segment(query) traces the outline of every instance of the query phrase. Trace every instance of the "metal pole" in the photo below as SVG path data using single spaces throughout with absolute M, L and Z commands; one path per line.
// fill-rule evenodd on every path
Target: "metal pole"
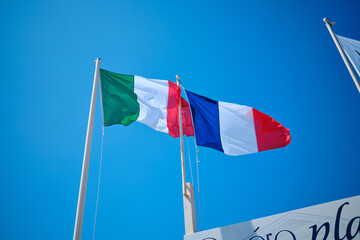
M 195 233 L 197 228 L 196 225 L 196 217 L 195 202 L 194 187 L 192 183 L 188 182 L 187 184 L 186 182 L 186 191 L 187 197 L 183 196 L 184 213 L 185 229 L 185 235 Z
M 333 25 L 335 25 L 335 22 L 330 23 L 328 22 L 329 20 L 328 18 L 324 18 L 323 20 L 325 23 L 333 40 L 334 40 L 335 44 L 336 45 L 339 52 L 354 82 L 360 94 L 360 85 L 352 68 L 346 56 L 345 55 L 344 51 L 341 46 L 338 40 L 331 27 Z
M 185 234 L 191 234 L 196 232 L 196 218 L 195 203 L 194 188 L 192 184 L 190 183 L 186 183 L 185 167 L 184 154 L 183 131 L 182 119 L 181 102 L 181 96 L 180 94 L 179 105 L 179 122 L 180 144 L 181 161 L 182 175 L 183 198 L 184 211 L 185 231 Z M 177 82 L 177 86 L 181 86 L 180 80 L 180 76 L 176 74 Z
M 182 121 L 181 102 L 181 96 L 180 94 L 179 105 L 179 124 L 180 142 L 180 147 L 181 159 L 182 177 L 183 196 L 188 197 L 188 195 L 186 192 L 186 177 L 185 170 L 184 153 L 184 149 L 183 136 Z M 178 87 L 180 87 L 180 76 L 178 75 L 176 75 L 177 83 L 176 81 Z
M 91 148 L 92 139 L 93 127 L 95 112 L 97 92 L 99 79 L 100 67 L 100 63 L 101 61 L 99 57 L 95 61 L 96 65 L 95 70 L 91 102 L 87 130 L 86 140 L 84 152 L 83 164 L 82 169 L 81 180 L 79 190 L 76 218 L 74 230 L 73 240 L 80 240 L 81 238 L 82 225 L 83 221 L 84 210 L 86 191 L 88 174 L 90 154 Z

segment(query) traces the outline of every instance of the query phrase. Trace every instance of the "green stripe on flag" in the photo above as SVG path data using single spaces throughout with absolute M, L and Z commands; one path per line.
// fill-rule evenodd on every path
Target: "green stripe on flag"
M 137 120 L 139 113 L 140 109 L 139 104 L 137 101 L 137 96 L 134 91 L 134 76 L 130 75 L 126 75 L 114 73 L 100 68 L 101 85 L 103 105 L 104 119 L 104 126 L 110 126 L 114 124 L 119 124 L 128 125 Z

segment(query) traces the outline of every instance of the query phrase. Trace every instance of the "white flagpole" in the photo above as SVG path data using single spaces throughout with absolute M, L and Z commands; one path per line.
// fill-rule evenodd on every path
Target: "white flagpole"
M 181 161 L 182 175 L 183 198 L 184 211 L 185 231 L 185 234 L 191 234 L 196 232 L 196 220 L 195 201 L 194 188 L 191 182 L 187 183 L 186 184 L 185 165 L 184 154 L 183 131 L 182 117 L 181 104 L 181 96 L 180 94 L 179 105 L 179 122 L 180 144 Z M 181 85 L 180 80 L 180 76 L 176 74 L 177 83 L 177 87 Z
M 182 180 L 183 194 L 185 197 L 189 197 L 188 196 L 186 192 L 186 179 L 185 168 L 184 155 L 184 151 L 183 134 L 182 121 L 181 102 L 181 97 L 180 95 L 179 104 L 179 124 L 180 142 L 180 146 L 181 160 L 182 176 Z M 180 87 L 180 76 L 178 75 L 176 75 L 177 83 L 176 81 L 178 87 Z
M 81 180 L 79 190 L 76 218 L 74 230 L 73 240 L 81 240 L 81 235 L 83 219 L 85 202 L 86 191 L 88 174 L 90 154 L 91 148 L 93 128 L 95 112 L 97 92 L 100 72 L 100 63 L 101 61 L 99 57 L 95 61 L 96 64 L 95 69 L 94 79 L 93 86 L 91 101 L 89 117 L 88 122 L 86 140 L 84 152 L 83 164 L 82 169 Z
M 335 22 L 331 23 L 327 22 L 330 20 L 328 18 L 324 18 L 323 20 L 325 23 L 329 31 L 331 36 L 334 41 L 346 66 L 357 88 L 360 94 L 360 85 L 352 68 L 346 56 L 345 55 L 344 51 L 341 46 L 338 40 L 331 27 L 333 25 L 335 25 Z

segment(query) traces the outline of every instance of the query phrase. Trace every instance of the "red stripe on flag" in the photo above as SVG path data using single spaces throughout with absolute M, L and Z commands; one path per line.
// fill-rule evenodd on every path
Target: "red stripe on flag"
M 174 83 L 168 80 L 169 84 L 168 104 L 167 109 L 167 126 L 169 130 L 169 135 L 176 138 L 180 136 L 179 131 L 179 109 L 178 105 L 179 103 L 179 99 L 181 95 L 181 91 L 179 87 Z M 189 104 L 181 97 L 182 111 L 183 133 L 189 136 L 194 136 L 194 131 L 192 123 Z
M 168 99 L 167 114 L 167 126 L 169 130 L 169 134 L 173 137 L 179 137 L 178 109 L 179 98 L 181 93 L 180 89 L 177 85 L 170 81 L 168 81 L 169 87 Z
M 189 104 L 184 98 L 181 98 L 181 108 L 182 114 L 183 132 L 188 136 L 194 136 L 194 130 L 193 126 L 192 121 Z
M 254 122 L 256 134 L 258 148 L 258 152 L 272 149 L 284 147 L 291 142 L 290 132 L 288 128 L 283 127 L 280 123 L 276 121 L 271 117 L 253 108 Z

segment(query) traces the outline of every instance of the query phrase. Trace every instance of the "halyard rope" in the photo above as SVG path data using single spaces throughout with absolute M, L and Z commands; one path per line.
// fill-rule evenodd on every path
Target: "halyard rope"
M 188 140 L 186 129 L 186 121 L 185 123 L 185 131 L 187 147 L 188 156 L 190 168 L 191 178 L 192 183 L 194 186 L 193 174 L 191 162 L 190 150 Z M 181 112 L 182 116 L 184 115 Z
M 97 214 L 99 198 L 100 183 L 101 177 L 101 170 L 102 162 L 103 150 L 104 134 L 104 125 L 102 128 L 102 135 L 101 150 L 100 159 L 99 170 L 98 187 L 97 192 L 97 196 L 95 212 L 94 222 L 93 233 L 93 240 L 95 239 L 95 234 L 96 224 Z

